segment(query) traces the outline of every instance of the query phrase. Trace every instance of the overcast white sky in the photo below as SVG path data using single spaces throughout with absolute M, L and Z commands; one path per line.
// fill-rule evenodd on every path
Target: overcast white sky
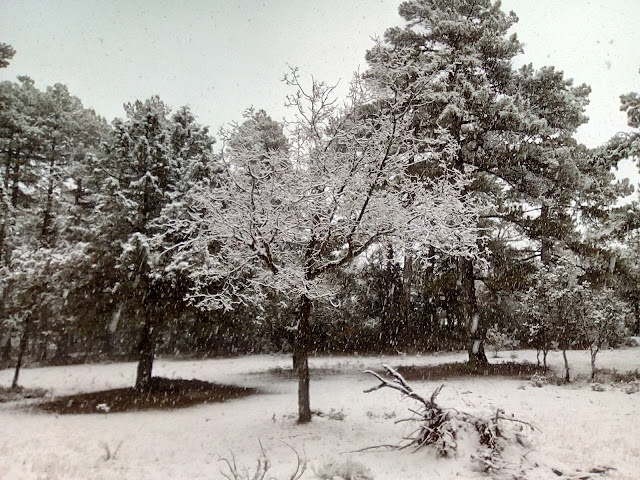
M 386 28 L 402 22 L 396 11 L 400 0 L 195 0 L 187 1 L 139 0 L 52 0 L 46 1 L 0 0 L 0 41 L 12 44 L 18 52 L 9 68 L 0 70 L 0 81 L 29 74 L 40 88 L 58 82 L 65 83 L 72 93 L 109 120 L 123 115 L 122 103 L 159 94 L 173 109 L 188 103 L 201 123 L 211 126 L 214 132 L 223 124 L 240 119 L 243 110 L 252 105 L 266 110 L 277 120 L 285 114 L 284 95 L 288 92 L 280 80 L 288 65 L 300 67 L 301 72 L 333 83 L 341 78 L 344 86 L 358 66 L 365 68 L 364 53 L 372 45 L 372 36 L 381 36 Z M 588 115 L 592 119 L 579 133 L 579 139 L 590 147 L 600 144 L 625 127 L 625 115 L 619 111 L 619 94 L 640 90 L 640 0 L 503 0 L 503 10 L 514 10 L 520 19 L 514 30 L 525 44 L 525 53 L 517 62 L 554 66 L 579 83 L 588 83 L 593 89 Z

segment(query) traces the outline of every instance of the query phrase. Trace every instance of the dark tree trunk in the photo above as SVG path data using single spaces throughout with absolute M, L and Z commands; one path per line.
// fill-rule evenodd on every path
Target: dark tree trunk
M 565 369 L 565 381 L 566 383 L 570 383 L 570 373 L 568 361 L 566 353 L 566 349 L 563 349 L 562 352 L 564 361 Z
M 402 297 L 401 301 L 402 319 L 403 323 L 402 328 L 403 333 L 402 338 L 405 345 L 411 341 L 412 347 L 416 347 L 415 339 L 411 339 L 410 332 L 412 327 L 411 323 L 412 291 L 413 269 L 413 259 L 411 253 L 406 253 L 404 259 L 402 282 Z
M 41 334 L 34 338 L 36 344 L 34 348 L 37 352 L 37 358 L 39 362 L 45 363 L 47 359 L 48 341 L 48 335 L 42 332 L 47 332 L 48 328 L 48 317 L 45 312 L 45 315 L 40 315 L 40 321 L 41 325 L 39 329 Z
M 156 336 L 157 334 L 153 314 L 146 306 L 143 310 L 145 315 L 145 321 L 142 330 L 139 344 L 138 345 L 138 353 L 139 357 L 137 369 L 137 373 L 135 387 L 138 391 L 148 391 L 151 386 L 152 370 L 155 351 Z
M 541 208 L 540 221 L 542 224 L 542 232 L 540 237 L 541 245 L 541 260 L 544 265 L 549 265 L 551 258 L 551 251 L 553 244 L 544 230 L 549 224 L 549 207 L 543 204 Z
M 597 346 L 592 346 L 590 352 L 591 375 L 591 377 L 592 381 L 595 377 L 596 369 L 596 357 L 600 348 Z
M 298 423 L 307 423 L 311 421 L 311 414 L 309 390 L 310 378 L 308 359 L 311 332 L 310 323 L 310 318 L 312 303 L 308 297 L 302 295 L 300 306 L 297 333 L 294 350 L 294 359 L 298 380 L 298 406 L 299 412 Z
M 2 361 L 5 362 L 9 362 L 11 357 L 11 350 L 12 346 L 11 339 L 13 331 L 10 327 L 7 339 L 5 344 L 2 348 Z
M 4 250 L 4 244 L 6 235 L 5 232 L 5 227 L 4 223 L 7 219 L 2 219 L 2 223 L 3 222 L 0 226 L 0 264 L 1 266 L 3 262 Z
M 11 389 L 15 389 L 18 388 L 18 382 L 20 370 L 22 366 L 23 359 L 26 352 L 27 347 L 29 338 L 31 318 L 31 315 L 28 315 L 25 321 L 24 330 L 22 334 L 20 342 L 19 347 L 18 357 L 16 365 L 13 379 Z
M 481 368 L 489 364 L 484 349 L 484 344 L 486 332 L 486 328 L 482 324 L 478 309 L 477 302 L 475 284 L 475 280 L 473 272 L 473 260 L 462 257 L 459 261 L 460 277 L 460 284 L 465 324 L 467 333 L 468 365 L 475 370 Z
M 64 361 L 69 358 L 72 344 L 73 344 L 73 334 L 65 330 L 61 334 L 58 343 L 58 347 L 55 354 L 54 358 L 60 361 Z
M 56 144 L 54 141 L 52 148 L 49 169 L 49 179 L 45 207 L 43 214 L 41 233 L 41 237 L 43 242 L 46 246 L 50 246 L 53 241 L 53 237 L 52 222 L 53 218 L 52 214 L 53 208 L 53 196 L 55 183 L 54 174 L 54 170 L 56 159 Z

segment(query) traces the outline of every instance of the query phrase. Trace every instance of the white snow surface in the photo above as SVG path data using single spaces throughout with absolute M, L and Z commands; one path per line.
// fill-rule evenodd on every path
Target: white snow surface
M 441 405 L 476 411 L 502 409 L 540 429 L 530 435 L 531 443 L 527 450 L 505 450 L 503 459 L 514 468 L 527 464 L 526 477 L 509 474 L 488 474 L 476 470 L 462 447 L 457 458 L 439 458 L 432 450 L 353 453 L 366 447 L 398 442 L 407 431 L 407 423 L 395 424 L 396 419 L 406 418 L 413 402 L 388 389 L 365 394 L 363 390 L 377 384 L 377 380 L 361 371 L 383 365 L 423 365 L 466 360 L 466 352 L 436 355 L 380 357 L 337 356 L 312 358 L 311 402 L 313 410 L 344 413 L 344 419 L 316 416 L 310 424 L 297 425 L 296 380 L 271 373 L 271 368 L 290 368 L 290 357 L 261 355 L 207 360 L 156 359 L 154 375 L 181 378 L 191 378 L 260 388 L 263 393 L 241 399 L 174 410 L 84 415 L 52 415 L 14 403 L 0 404 L 0 480 L 151 479 L 220 479 L 226 471 L 222 458 L 232 459 L 253 473 L 263 444 L 272 466 L 266 478 L 289 479 L 296 466 L 296 457 L 287 443 L 306 456 L 310 464 L 302 479 L 314 479 L 324 463 L 356 461 L 368 467 L 374 479 L 434 479 L 516 478 L 537 479 L 578 478 L 598 466 L 615 467 L 604 476 L 591 474 L 591 479 L 606 478 L 635 480 L 640 478 L 640 393 L 628 394 L 609 384 L 603 392 L 592 391 L 587 380 L 578 380 L 567 386 L 546 385 L 539 389 L 526 380 L 483 377 L 449 379 L 437 400 Z M 134 385 L 136 366 L 133 362 L 24 369 L 21 375 L 22 386 L 46 388 L 55 396 Z M 640 347 L 600 352 L 597 366 L 625 371 L 640 368 Z M 583 351 L 568 352 L 572 375 L 589 376 L 589 354 Z M 429 395 L 442 381 L 410 382 L 417 391 Z M 550 352 L 548 362 L 557 373 L 562 372 L 562 353 Z M 517 360 L 535 361 L 535 351 L 516 351 Z M 13 373 L 10 369 L 0 371 L 0 385 L 8 387 Z M 121 443 L 115 458 L 105 460 L 105 445 L 112 451 Z M 492 362 L 511 360 L 509 353 L 504 353 Z M 551 468 L 563 473 L 561 478 Z

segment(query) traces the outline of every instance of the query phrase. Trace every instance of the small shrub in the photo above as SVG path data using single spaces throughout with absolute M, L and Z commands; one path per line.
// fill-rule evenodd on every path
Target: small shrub
M 631 371 L 623 372 L 619 372 L 614 369 L 612 372 L 613 380 L 615 382 L 619 382 L 628 383 L 638 381 L 640 381 L 640 372 L 638 369 Z
M 493 327 L 489 328 L 486 334 L 486 343 L 494 352 L 494 357 L 497 358 L 500 351 L 507 349 L 516 348 L 519 344 L 518 340 L 514 339 L 512 335 L 499 329 L 495 324 Z
M 601 392 L 605 391 L 606 389 L 604 386 L 599 383 L 596 382 L 591 385 L 591 389 L 592 391 Z
M 315 475 L 322 480 L 373 480 L 373 476 L 369 468 L 362 464 L 349 458 L 344 461 L 333 460 L 326 462 L 314 470 Z
M 237 464 L 235 457 L 231 452 L 231 458 L 221 458 L 220 461 L 225 463 L 229 474 L 221 470 L 221 474 L 228 480 L 265 480 L 267 473 L 271 467 L 271 463 L 264 448 L 260 442 L 261 453 L 254 473 L 252 473 L 246 468 Z M 307 461 L 306 456 L 301 457 L 296 449 L 285 443 L 295 453 L 297 460 L 295 470 L 287 480 L 299 480 L 306 470 L 307 466 Z
M 531 384 L 535 387 L 541 388 L 542 387 L 548 383 L 548 378 L 544 375 L 539 374 L 535 373 L 531 378 Z

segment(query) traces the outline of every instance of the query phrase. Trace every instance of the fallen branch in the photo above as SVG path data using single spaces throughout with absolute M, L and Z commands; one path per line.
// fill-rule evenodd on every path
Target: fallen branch
M 394 423 L 413 422 L 417 424 L 416 428 L 394 445 L 387 444 L 364 448 L 355 452 L 375 450 L 401 450 L 412 447 L 416 451 L 424 447 L 432 447 L 443 457 L 457 456 L 459 440 L 466 435 L 473 435 L 477 440 L 477 452 L 471 455 L 472 460 L 480 464 L 484 471 L 493 471 L 502 469 L 504 464 L 499 458 L 505 443 L 510 441 L 524 446 L 525 442 L 521 434 L 525 426 L 532 430 L 536 428 L 531 424 L 505 415 L 504 410 L 498 409 L 492 414 L 485 417 L 472 414 L 455 409 L 441 407 L 436 401 L 445 384 L 438 386 L 429 396 L 421 395 L 412 388 L 400 373 L 387 365 L 383 365 L 387 377 L 371 370 L 363 372 L 373 376 L 381 383 L 363 391 L 368 393 L 387 388 L 400 392 L 404 397 L 411 398 L 419 404 L 419 408 L 408 408 L 413 417 L 398 420 Z M 508 429 L 501 423 L 506 421 L 513 426 Z

